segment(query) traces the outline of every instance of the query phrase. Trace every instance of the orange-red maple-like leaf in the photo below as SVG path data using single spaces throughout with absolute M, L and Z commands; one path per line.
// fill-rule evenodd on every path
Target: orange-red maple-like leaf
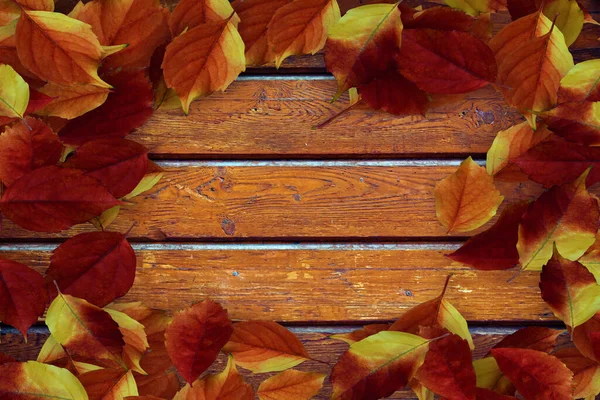
M 523 215 L 530 204 L 524 202 L 511 205 L 503 210 L 497 222 L 489 229 L 472 237 L 460 248 L 447 256 L 453 260 L 481 270 L 500 270 L 513 268 L 518 265 L 519 259 L 519 254 L 516 248 L 518 237 L 518 229 Z
M 326 375 L 314 372 L 304 372 L 296 370 L 288 370 L 271 377 L 262 382 L 259 387 L 257 393 L 260 400 L 286 400 L 290 399 L 303 400 L 310 400 L 320 392 Z
M 89 220 L 100 215 L 103 211 L 120 204 L 97 179 L 86 175 L 83 171 L 53 166 L 43 167 L 23 176 L 7 189 L 0 200 L 0 208 L 6 217 L 18 225 L 26 229 L 44 232 L 58 232 Z
M 579 258 L 594 243 L 598 227 L 598 220 L 600 216 L 597 199 L 588 193 L 585 183 L 587 176 L 587 171 L 574 182 L 554 187 L 543 194 L 529 206 L 523 217 L 519 230 L 519 239 L 517 244 L 522 268 L 526 270 L 541 270 L 543 265 L 552 257 L 554 244 L 563 256 L 572 260 Z
M 115 400 L 138 394 L 134 379 L 131 371 L 127 371 L 120 369 L 99 369 L 82 374 L 78 378 L 84 387 L 90 400 Z
M 437 184 L 435 190 L 436 212 L 439 221 L 450 232 L 466 232 L 476 229 L 486 223 L 493 217 L 504 198 L 496 188 L 492 177 L 488 175 L 484 167 L 479 166 L 470 157 L 463 161 L 457 171 Z
M 563 362 L 573 373 L 573 385 L 574 389 L 573 398 L 577 399 L 582 398 L 593 398 L 600 393 L 600 364 L 582 355 L 577 348 L 563 348 L 552 354 Z
M 26 117 L 25 119 L 6 129 L 4 133 L 0 135 L 0 179 L 5 185 L 10 186 L 18 179 L 24 175 L 40 167 L 52 165 L 56 165 L 60 159 L 63 150 L 63 146 L 58 137 L 51 129 L 40 120 L 30 117 Z
M 271 48 L 276 59 L 276 66 L 279 67 L 286 58 L 292 55 L 307 54 L 313 54 L 322 49 L 326 42 L 328 31 L 340 18 L 340 10 L 336 0 L 304 0 L 302 1 L 294 1 L 278 9 L 275 13 L 268 26 L 267 37 L 268 43 Z
M 209 95 L 218 90 L 224 91 L 245 69 L 244 43 L 233 23 L 229 20 L 205 23 L 187 31 L 176 38 L 167 47 L 162 65 L 165 81 L 169 88 L 173 88 L 181 100 L 184 112 L 188 114 L 190 103 L 196 98 Z
M 231 336 L 233 329 L 226 311 L 218 304 L 209 299 L 207 299 L 176 314 L 165 332 L 166 342 L 166 348 L 173 363 L 184 379 L 190 384 L 212 364 L 223 347 Z
M 553 329 L 545 327 L 530 326 L 519 330 L 507 336 L 495 345 L 494 348 L 519 348 L 535 350 L 549 353 L 553 351 L 555 347 L 557 338 L 563 331 L 557 329 Z
M 593 102 L 589 101 L 581 101 L 577 102 L 569 102 L 560 104 L 556 107 L 550 110 L 540 113 L 541 117 L 552 131 L 568 140 L 587 145 L 600 145 L 600 101 Z
M 71 238 L 54 250 L 46 276 L 50 292 L 56 295 L 55 282 L 63 293 L 69 294 L 86 300 L 100 307 L 105 306 L 117 298 L 125 295 L 132 286 L 135 276 L 136 260 L 135 253 L 123 234 L 115 232 L 92 232 L 80 234 Z
M 300 340 L 292 333 L 281 325 L 271 321 L 247 321 L 234 324 L 232 337 L 222 350 L 232 354 L 237 365 L 256 373 L 280 371 L 293 367 L 307 360 L 309 356 Z
M 496 360 L 503 374 L 507 376 L 523 396 L 529 400 L 546 400 L 550 399 L 561 400 L 572 399 L 572 373 L 559 359 L 544 352 L 528 349 L 505 348 L 501 349 L 494 349 L 490 352 Z
M 43 314 L 48 300 L 48 296 L 44 285 L 42 276 L 36 271 L 20 263 L 13 261 L 4 259 L 0 259 L 0 321 L 15 327 L 26 337 L 28 328 Z
M 137 186 L 144 176 L 148 168 L 148 151 L 143 145 L 129 140 L 117 138 L 108 138 L 88 142 L 77 149 L 64 165 L 66 167 L 84 170 L 87 174 L 100 180 L 115 197 L 120 198 L 130 193 Z
M 173 37 L 177 37 L 184 32 L 206 23 L 223 21 L 233 14 L 234 11 L 228 0 L 183 0 L 178 2 L 169 19 L 169 24 Z M 239 18 L 235 16 L 231 19 L 236 27 L 238 24 Z

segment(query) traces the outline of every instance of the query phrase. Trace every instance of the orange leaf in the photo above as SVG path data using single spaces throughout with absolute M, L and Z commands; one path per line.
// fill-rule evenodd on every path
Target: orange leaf
M 85 373 L 78 377 L 78 378 L 83 385 L 88 395 L 90 400 L 120 400 L 125 397 L 138 395 L 137 387 L 131 371 L 108 369 L 101 369 Z
M 350 345 L 361 340 L 366 338 L 372 335 L 389 329 L 392 324 L 372 324 L 365 326 L 361 329 L 356 330 L 349 333 L 332 335 L 331 338 L 343 341 Z
M 27 78 L 31 81 L 36 81 L 40 79 L 24 67 L 19 58 L 17 53 L 15 33 L 18 20 L 16 19 L 8 25 L 4 26 L 0 26 L 0 64 L 10 65 L 20 76 Z M 12 0 L 5 0 L 12 4 L 14 4 Z
M 579 102 L 569 102 L 560 104 L 556 107 L 546 112 L 540 113 L 540 115 L 552 131 L 570 141 L 578 142 L 582 144 L 596 146 L 600 145 L 600 101 L 593 102 L 589 101 L 583 101 Z
M 503 374 L 507 376 L 523 396 L 528 400 L 546 400 L 550 399 L 563 400 L 572 399 L 572 373 L 559 359 L 544 352 L 527 349 L 505 348 L 507 349 L 494 349 L 490 352 L 496 360 Z
M 190 30 L 200 25 L 211 22 L 219 22 L 224 20 L 233 14 L 233 9 L 228 0 L 183 0 L 178 2 L 176 7 L 173 11 L 168 22 L 173 37 L 177 37 L 187 30 Z M 232 18 L 232 22 L 236 27 L 239 21 L 239 17 L 235 16 Z
M 572 330 L 573 342 L 584 356 L 595 361 L 600 361 L 600 313 L 596 313 L 593 317 L 583 324 Z
M 509 396 L 500 394 L 488 389 L 481 388 L 477 388 L 476 391 L 476 400 L 517 400 L 517 398 L 513 396 Z
M 450 233 L 457 232 L 467 232 L 478 228 L 487 222 L 493 217 L 504 198 L 496 188 L 492 178 L 486 172 L 485 168 L 478 165 L 469 157 L 462 163 L 456 172 L 439 182 L 435 189 L 436 213 L 439 221 Z
M 30 11 L 22 13 L 17 25 L 16 34 L 17 51 L 20 60 L 26 68 L 44 80 L 63 85 L 84 84 L 92 84 L 102 87 L 111 87 L 107 83 L 101 80 L 98 75 L 97 70 L 103 57 L 103 50 L 98 40 L 89 25 L 59 13 L 54 13 L 43 11 Z M 44 48 L 43 52 L 38 50 Z
M 223 351 L 233 355 L 236 364 L 255 373 L 281 371 L 295 366 L 309 359 L 309 356 L 300 340 L 291 332 L 277 323 L 269 321 L 247 321 L 234 324 L 234 329 L 230 341 L 224 346 Z
M 290 3 L 293 0 L 238 0 L 234 5 L 237 13 L 240 19 L 238 30 L 245 44 L 246 66 L 258 66 L 275 61 L 275 57 L 268 45 L 267 38 L 267 29 L 268 25 L 276 11 L 283 6 Z
M 304 0 L 295 1 L 280 8 L 276 11 L 268 26 L 267 39 L 276 59 L 276 67 L 279 68 L 285 59 L 292 55 L 313 54 L 322 49 L 326 42 L 328 30 L 340 19 L 340 10 L 336 0 Z
M 166 342 L 166 348 L 173 363 L 184 379 L 190 384 L 212 364 L 225 344 L 231 336 L 233 330 L 227 312 L 218 304 L 209 299 L 207 299 L 176 314 L 165 332 Z
M 6 25 L 15 20 L 18 19 L 21 13 L 21 9 L 31 11 L 31 10 L 46 11 L 54 11 L 54 0 L 0 0 L 0 26 Z
M 228 363 L 224 371 L 218 374 L 214 374 L 208 375 L 199 380 L 195 381 L 193 385 L 188 384 L 176 394 L 173 400 L 219 400 L 223 399 L 232 400 L 250 400 L 254 399 L 254 394 L 251 386 L 245 383 L 242 376 L 238 372 L 234 362 L 233 357 L 229 356 Z
M 65 86 L 52 83 L 48 83 L 40 89 L 40 92 L 53 98 L 51 102 L 35 114 L 46 116 L 55 116 L 68 119 L 72 119 L 80 116 L 98 107 L 105 102 L 109 94 L 108 88 L 91 85 L 81 85 Z
M 162 66 L 167 86 L 174 89 L 181 100 L 184 112 L 188 114 L 190 103 L 196 98 L 208 95 L 219 90 L 223 91 L 230 85 L 245 68 L 244 43 L 237 30 L 230 20 L 219 22 L 211 22 L 200 25 L 182 34 L 173 40 L 167 47 Z
M 123 359 L 128 369 L 143 374 L 147 373 L 142 368 L 140 364 L 141 359 L 148 349 L 149 345 L 146 333 L 143 325 L 126 314 L 106 307 L 105 311 L 109 313 L 114 321 L 119 325 L 119 329 L 123 336 L 125 344 L 122 354 Z
M 600 60 L 599 59 L 589 60 L 579 63 L 572 68 L 561 81 L 558 96 L 559 103 L 579 101 L 600 101 Z
M 123 1 L 95 0 L 84 4 L 80 2 L 71 13 L 70 16 L 91 25 L 93 31 L 97 36 L 102 46 L 110 46 L 127 44 L 127 48 L 107 57 L 103 64 L 104 68 L 144 68 L 149 66 L 152 55 L 155 49 L 170 39 L 170 34 L 168 24 L 168 10 L 160 5 L 160 0 L 127 0 Z
M 582 398 L 593 398 L 600 393 L 600 364 L 583 356 L 576 348 L 565 348 L 557 351 L 553 355 L 563 362 L 573 373 L 573 383 L 574 389 L 573 398 L 577 399 Z
M 326 375 L 312 372 L 304 372 L 296 370 L 287 370 L 263 381 L 260 385 L 257 392 L 260 400 L 286 400 L 290 399 L 301 400 L 309 400 L 318 394 L 322 387 Z

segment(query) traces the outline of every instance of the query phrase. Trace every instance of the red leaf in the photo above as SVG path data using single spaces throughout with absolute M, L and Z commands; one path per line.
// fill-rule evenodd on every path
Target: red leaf
M 142 145 L 129 140 L 117 138 L 107 138 L 88 142 L 77 149 L 73 156 L 68 159 L 64 166 L 83 170 L 101 181 L 115 197 L 120 198 L 128 194 L 135 188 L 145 175 L 148 167 L 148 150 Z
M 47 232 L 59 232 L 74 225 L 88 221 L 110 208 L 120 204 L 96 178 L 85 175 L 83 171 L 52 166 L 46 166 L 38 169 L 22 177 L 6 190 L 0 201 L 0 207 L 5 216 L 16 224 L 28 230 Z
M 404 18 L 404 12 L 402 12 L 404 28 L 405 30 L 412 29 L 433 29 L 447 31 L 456 30 L 466 32 L 470 30 L 475 19 L 462 11 L 448 7 L 443 6 L 439 7 L 434 7 L 426 9 L 413 15 L 413 18 Z
M 165 333 L 166 339 L 166 349 L 174 365 L 185 380 L 191 384 L 201 374 L 213 363 L 222 348 L 232 335 L 233 329 L 226 311 L 218 304 L 207 298 L 202 303 L 198 303 L 176 314 Z
M 508 336 L 507 336 L 494 346 L 494 348 L 518 348 L 534 350 L 550 353 L 554 350 L 557 337 L 561 334 L 560 330 L 543 327 L 536 327 L 532 326 L 521 329 Z
M 495 82 L 497 70 L 495 58 L 493 52 L 484 42 L 468 33 L 457 31 L 442 31 L 430 29 L 410 29 L 403 32 L 402 46 L 399 54 L 396 58 L 400 71 L 405 77 L 413 82 L 421 89 L 429 93 L 453 94 L 470 92 L 485 86 L 491 82 Z
M 508 396 L 500 394 L 488 389 L 478 388 L 476 388 L 476 400 L 512 400 L 510 399 L 516 400 L 517 398 L 512 396 Z
M 20 263 L 9 260 L 0 259 L 0 321 L 15 327 L 26 337 L 28 328 L 43 314 L 48 298 L 43 278 L 40 273 Z
M 0 137 L 0 179 L 5 185 L 10 186 L 18 179 L 24 175 L 40 167 L 52 165 L 56 165 L 60 159 L 63 150 L 63 146 L 58 137 L 51 129 L 40 120 L 30 117 L 26 117 L 25 119 L 8 128 Z
M 0 353 L 0 365 L 7 364 L 5 363 L 17 362 L 17 360 L 12 357 L 5 354 L 4 353 Z
M 581 353 L 588 358 L 598 361 L 600 361 L 600 313 L 596 313 L 593 317 L 583 324 L 575 328 L 572 333 L 573 341 Z
M 101 106 L 79 117 L 69 121 L 58 134 L 64 142 L 73 145 L 81 145 L 92 140 L 109 137 L 124 137 L 145 123 L 153 113 L 153 93 L 151 84 L 143 70 L 138 71 L 123 71 L 115 75 L 105 77 L 106 82 L 110 83 L 115 89 Z
M 50 265 L 46 273 L 46 278 L 52 298 L 56 296 L 56 290 L 53 283 L 55 281 L 63 293 L 84 299 L 91 303 L 101 307 L 126 294 L 131 287 L 135 278 L 136 260 L 135 253 L 123 234 L 115 232 L 91 232 L 77 235 L 63 243 L 54 251 L 50 261 Z

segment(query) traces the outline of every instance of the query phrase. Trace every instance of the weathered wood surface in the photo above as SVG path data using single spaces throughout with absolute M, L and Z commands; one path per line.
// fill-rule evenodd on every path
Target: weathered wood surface
M 434 189 L 437 182 L 456 170 L 458 162 L 426 161 L 350 161 L 323 162 L 298 161 L 294 162 L 218 162 L 163 163 L 168 172 L 154 189 L 134 200 L 135 206 L 125 205 L 118 219 L 110 228 L 124 232 L 133 226 L 129 237 L 136 240 L 168 241 L 232 239 L 275 240 L 296 240 L 325 239 L 350 241 L 356 239 L 381 240 L 416 239 L 446 237 L 446 231 L 436 219 Z M 6 240 L 70 237 L 76 232 L 95 229 L 90 225 L 83 225 L 56 235 L 33 233 L 19 228 L 5 220 L 0 237 Z M 506 183 L 498 185 L 507 202 L 535 197 L 540 194 L 540 185 Z
M 507 323 L 556 321 L 541 299 L 538 285 L 539 273 L 525 272 L 509 283 L 516 271 L 478 271 L 470 269 L 445 257 L 459 245 L 410 244 L 402 245 L 326 245 L 322 244 L 210 245 L 185 244 L 161 245 L 136 245 L 138 265 L 135 283 L 125 300 L 143 300 L 147 306 L 177 311 L 208 296 L 224 305 L 232 318 L 240 320 L 265 319 L 297 323 L 344 323 L 355 321 L 381 322 L 395 319 L 408 308 L 438 296 L 447 275 L 453 273 L 446 298 L 454 304 L 469 321 Z M 43 273 L 47 267 L 53 246 L 30 246 L 1 246 L 0 250 L 4 256 L 30 266 Z
M 328 373 L 341 355 L 348 347 L 345 343 L 329 338 L 333 334 L 348 332 L 358 327 L 316 327 L 289 327 L 303 342 L 312 358 L 322 362 L 306 362 L 297 367 L 297 369 L 316 372 Z M 0 351 L 8 354 L 20 360 L 26 360 L 35 359 L 48 334 L 46 328 L 34 328 L 28 335 L 28 343 L 24 342 L 22 336 L 12 329 L 0 332 Z M 506 335 L 514 331 L 514 328 L 474 328 L 472 332 L 476 348 L 474 352 L 474 359 L 484 357 L 488 350 Z M 255 390 L 263 380 L 275 374 L 252 374 L 248 371 L 240 369 L 247 382 L 252 384 Z M 327 378 L 324 388 L 314 400 L 325 400 L 331 398 L 331 386 Z M 397 392 L 388 399 L 415 399 L 414 394 L 407 390 Z M 222 355 L 209 371 L 215 372 L 223 369 L 226 361 Z M 558 343 L 563 343 L 568 339 L 567 335 L 561 335 Z

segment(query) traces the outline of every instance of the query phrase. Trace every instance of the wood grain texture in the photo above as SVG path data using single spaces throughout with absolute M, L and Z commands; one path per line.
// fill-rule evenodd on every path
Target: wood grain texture
M 323 322 L 344 323 L 351 321 L 388 321 L 397 318 L 404 310 L 438 296 L 448 274 L 454 273 L 446 296 L 464 315 L 470 321 L 476 323 L 499 323 L 557 321 L 541 299 L 538 286 L 539 273 L 527 272 L 508 284 L 515 271 L 478 271 L 470 269 L 445 257 L 458 245 L 291 245 L 137 245 L 138 267 L 134 286 L 124 299 L 132 301 L 139 300 L 152 307 L 176 311 L 208 297 L 223 304 L 234 319 L 266 319 L 297 323 Z M 39 250 L 17 251 L 5 251 L 2 256 L 28 265 L 43 273 L 48 266 L 51 247 L 46 246 Z
M 348 347 L 345 343 L 328 338 L 333 334 L 348 332 L 358 327 L 341 326 L 343 327 L 289 327 L 301 339 L 311 357 L 322 362 L 308 361 L 295 368 L 300 370 L 318 372 L 329 374 L 334 364 Z M 48 334 L 47 330 L 42 327 L 35 327 L 28 333 L 28 343 L 24 342 L 22 336 L 15 331 L 11 329 L 0 332 L 0 351 L 10 355 L 21 361 L 35 359 Z M 499 341 L 506 335 L 512 332 L 513 328 L 492 329 L 480 328 L 474 328 L 472 332 L 476 348 L 474 352 L 474 360 L 482 357 Z M 241 372 L 248 383 L 252 384 L 255 390 L 263 380 L 275 374 L 272 373 L 264 374 L 253 374 L 240 368 Z M 314 400 L 321 400 L 331 399 L 331 386 L 327 378 L 324 388 Z M 397 392 L 387 399 L 417 399 L 409 389 Z M 209 370 L 215 372 L 223 370 L 226 363 L 226 357 L 222 354 Z M 561 335 L 558 340 L 559 346 L 563 346 L 568 339 L 567 335 Z
M 256 239 L 291 240 L 312 238 L 349 241 L 361 238 L 370 240 L 445 237 L 447 232 L 436 219 L 435 211 L 434 190 L 436 183 L 457 168 L 457 163 L 386 161 L 352 161 L 320 162 L 298 161 L 294 162 L 215 162 L 173 163 L 162 164 L 168 171 L 154 189 L 134 200 L 135 205 L 125 205 L 111 229 L 124 232 L 133 226 L 129 237 L 139 240 L 163 241 L 174 240 Z M 77 232 L 93 230 L 90 224 L 82 225 L 55 235 L 31 233 L 5 220 L 0 238 L 7 240 L 21 239 L 69 237 Z M 536 197 L 542 191 L 537 184 L 511 184 L 499 185 L 508 202 Z

